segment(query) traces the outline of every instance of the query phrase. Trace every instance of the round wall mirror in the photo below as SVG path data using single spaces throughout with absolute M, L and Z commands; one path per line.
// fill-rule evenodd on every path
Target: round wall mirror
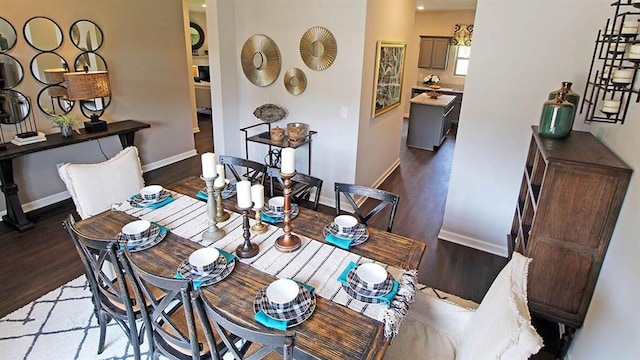
M 20 92 L 13 90 L 0 90 L 0 124 L 16 124 L 21 122 L 26 119 L 30 111 L 30 104 L 27 98 Z
M 69 67 L 67 63 L 62 56 L 50 51 L 46 51 L 38 54 L 31 60 L 31 64 L 30 66 L 31 72 L 35 79 L 41 83 L 47 85 L 58 84 L 63 81 L 62 74 L 63 72 L 68 71 Z
M 17 42 L 17 34 L 15 29 L 12 24 L 5 19 L 0 16 L 0 53 L 11 50 Z
M 52 51 L 60 47 L 63 41 L 63 34 L 61 28 L 52 20 L 48 18 L 39 16 L 29 19 L 25 24 L 23 30 L 25 39 L 29 45 L 40 51 Z
M 0 53 L 0 89 L 10 89 L 15 87 L 23 80 L 24 76 L 24 72 L 21 64 L 16 59 L 9 55 Z
M 111 97 L 103 97 L 105 98 L 100 98 L 85 100 L 80 100 L 80 108 L 82 113 L 85 117 L 90 118 L 94 115 L 101 117 L 103 114 L 105 109 L 109 106 L 111 101 Z
M 86 51 L 96 51 L 103 45 L 103 33 L 100 27 L 91 21 L 89 20 L 77 20 L 70 28 L 70 38 L 72 42 L 78 49 Z
M 75 104 L 75 102 L 67 99 L 67 90 L 64 86 L 58 85 L 50 85 L 43 88 L 38 95 L 38 106 L 42 112 L 49 116 L 56 115 L 67 114 L 71 111 Z
M 285 72 L 284 77 L 284 84 L 287 91 L 293 95 L 298 95 L 305 91 L 307 83 L 306 76 L 302 70 L 298 68 L 290 68 Z
M 85 66 L 90 71 L 108 71 L 106 62 L 102 56 L 94 52 L 90 51 L 87 51 L 82 53 L 77 56 L 74 62 L 74 67 L 75 71 L 85 71 Z
M 303 61 L 310 69 L 321 71 L 331 66 L 337 55 L 337 44 L 335 38 L 331 32 L 325 28 L 321 27 L 314 27 L 307 30 L 303 35 L 300 41 L 300 53 Z
M 197 24 L 193 22 L 190 22 L 190 34 L 191 44 L 192 50 L 196 50 L 200 48 L 201 48 L 204 43 L 205 39 L 205 35 L 203 29 Z
M 267 86 L 273 83 L 279 75 L 281 68 L 281 58 L 279 50 L 274 41 L 265 35 L 258 34 L 250 37 L 244 44 L 241 51 L 241 65 L 244 73 L 248 80 L 258 86 Z

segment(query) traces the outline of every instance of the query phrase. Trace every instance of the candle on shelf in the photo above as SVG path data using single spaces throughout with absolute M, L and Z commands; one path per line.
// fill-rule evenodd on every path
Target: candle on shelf
M 255 209 L 259 209 L 263 207 L 264 205 L 264 186 L 259 184 L 256 184 L 251 186 L 251 199 L 253 202 L 253 206 Z
M 285 174 L 291 174 L 295 173 L 295 148 L 285 148 L 281 150 L 281 172 Z
M 236 183 L 236 187 L 237 195 L 236 193 L 237 200 L 237 204 L 238 208 L 242 208 L 243 209 L 252 207 L 251 190 L 251 182 L 247 180 L 243 180 Z
M 205 178 L 212 178 L 216 176 L 216 157 L 215 153 L 208 153 L 210 152 L 201 154 L 202 168 L 202 176 Z
M 613 72 L 612 78 L 612 82 L 614 83 L 627 84 L 631 83 L 632 78 L 633 74 L 633 70 L 629 69 L 618 69 Z
M 638 30 L 638 23 L 635 19 L 630 21 L 628 20 L 623 23 L 620 33 L 624 35 L 633 35 L 637 34 Z
M 630 47 L 628 57 L 630 59 L 640 59 L 640 46 L 639 44 L 635 44 Z
M 215 180 L 214 183 L 214 187 L 219 187 L 217 188 L 224 187 L 225 185 L 225 168 L 223 164 L 217 164 L 216 167 L 216 172 L 218 176 Z
M 602 106 L 601 111 L 606 114 L 615 114 L 619 112 L 620 105 L 620 101 L 616 100 L 604 100 Z

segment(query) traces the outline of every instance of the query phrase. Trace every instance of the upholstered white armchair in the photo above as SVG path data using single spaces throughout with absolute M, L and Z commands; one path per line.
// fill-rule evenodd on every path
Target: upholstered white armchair
M 388 360 L 430 359 L 434 360 L 455 359 L 526 359 L 538 352 L 542 345 L 542 339 L 532 326 L 527 304 L 527 271 L 531 260 L 515 252 L 512 258 L 496 278 L 477 309 L 461 306 L 421 292 L 417 293 L 416 300 L 399 330 L 399 334 L 395 337 L 384 356 Z
M 84 219 L 109 209 L 113 203 L 120 202 L 137 193 L 144 185 L 140 161 L 136 147 L 127 147 L 112 158 L 104 162 L 95 164 L 74 164 L 66 163 L 59 167 L 58 172 L 70 193 L 80 217 Z

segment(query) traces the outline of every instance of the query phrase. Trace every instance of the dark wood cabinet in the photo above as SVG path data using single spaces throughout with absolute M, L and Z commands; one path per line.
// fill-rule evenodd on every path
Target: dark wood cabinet
M 433 37 L 421 36 L 420 45 L 420 49 L 418 65 L 419 68 L 438 69 L 444 70 L 447 68 L 448 60 L 450 37 Z
M 533 131 L 509 239 L 510 251 L 517 251 L 533 259 L 529 270 L 528 291 L 529 306 L 532 312 L 550 320 L 556 321 L 572 327 L 581 327 L 591 300 L 600 269 L 628 187 L 632 170 L 599 140 L 589 132 L 573 131 L 568 139 L 551 139 L 538 136 L 538 126 L 532 126 Z

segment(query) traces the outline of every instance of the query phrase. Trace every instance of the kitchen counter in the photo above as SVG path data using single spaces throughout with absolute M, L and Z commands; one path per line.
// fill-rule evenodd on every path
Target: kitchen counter
M 457 93 L 462 94 L 464 91 L 464 86 L 462 85 L 438 84 L 442 87 L 441 88 L 436 90 L 443 92 Z M 430 88 L 422 82 L 418 82 L 411 88 L 421 90 L 433 90 Z
M 456 99 L 456 96 L 448 95 L 441 95 L 436 99 L 430 98 L 426 92 L 413 97 L 410 101 L 412 103 L 422 104 L 427 105 L 445 107 L 447 106 Z

